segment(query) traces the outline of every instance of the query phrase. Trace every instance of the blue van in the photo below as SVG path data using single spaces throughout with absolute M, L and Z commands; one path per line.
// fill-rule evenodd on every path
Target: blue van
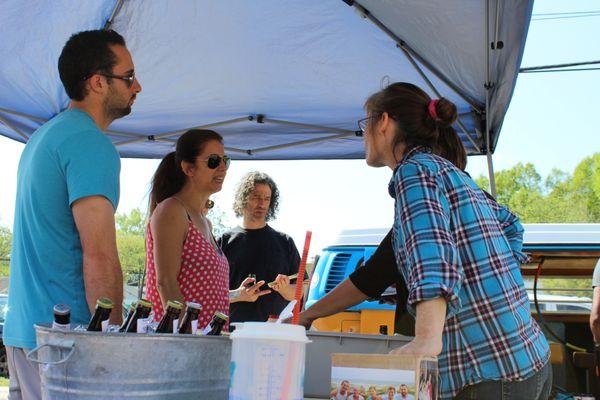
M 539 265 L 543 260 L 542 277 L 591 278 L 594 267 L 600 255 L 600 224 L 525 224 L 524 249 L 531 257 L 531 263 L 522 266 L 522 272 L 529 290 Z M 312 277 L 306 304 L 307 308 L 323 297 L 370 258 L 389 229 L 378 229 L 343 230 L 333 243 L 324 249 L 316 264 Z M 395 296 L 395 288 L 389 287 L 380 299 L 374 299 L 359 304 L 333 316 L 316 320 L 313 325 L 316 330 L 338 332 L 352 332 L 366 334 L 378 334 L 386 331 L 391 335 L 394 331 L 394 317 L 395 305 L 385 303 L 385 299 Z M 542 304 L 539 310 L 544 310 L 563 321 L 587 322 L 591 305 L 591 279 L 586 291 L 580 288 L 574 289 L 578 297 L 570 296 L 557 296 L 555 291 L 564 290 L 566 294 L 570 292 L 568 288 L 556 288 L 553 292 L 555 296 L 538 294 L 538 301 L 560 303 L 562 305 Z M 533 305 L 533 293 L 530 297 Z

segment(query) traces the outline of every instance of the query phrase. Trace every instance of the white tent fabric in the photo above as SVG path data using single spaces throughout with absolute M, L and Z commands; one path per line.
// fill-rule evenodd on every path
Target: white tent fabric
M 362 138 L 356 136 L 356 121 L 364 116 L 363 103 L 367 97 L 388 82 L 403 81 L 415 83 L 436 98 L 438 93 L 456 103 L 461 117 L 456 127 L 470 155 L 492 153 L 515 86 L 531 14 L 532 1 L 472 0 L 311 0 L 307 1 L 275 0 L 151 0 L 77 0 L 30 1 L 4 0 L 0 14 L 0 134 L 23 142 L 44 122 L 63 110 L 69 103 L 58 76 L 57 61 L 63 45 L 71 34 L 83 30 L 102 28 L 114 13 L 110 27 L 123 35 L 132 54 L 142 88 L 130 116 L 113 122 L 108 133 L 123 157 L 159 158 L 172 149 L 178 134 L 190 128 L 208 126 L 222 134 L 229 153 L 235 159 L 348 159 L 364 157 Z

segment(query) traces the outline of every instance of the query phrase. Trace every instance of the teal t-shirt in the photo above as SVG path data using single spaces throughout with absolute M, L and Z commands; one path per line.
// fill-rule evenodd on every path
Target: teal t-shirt
M 60 303 L 71 305 L 71 324 L 87 323 L 90 318 L 84 288 L 81 244 L 71 207 L 76 200 L 93 195 L 105 196 L 116 210 L 119 198 L 120 158 L 113 144 L 99 129 L 88 114 L 81 110 L 71 109 L 61 113 L 35 131 L 23 151 L 18 168 L 16 201 L 9 283 L 8 310 L 3 331 L 3 338 L 5 345 L 23 348 L 35 347 L 36 340 L 33 325 L 39 323 L 50 323 L 53 319 L 53 305 Z

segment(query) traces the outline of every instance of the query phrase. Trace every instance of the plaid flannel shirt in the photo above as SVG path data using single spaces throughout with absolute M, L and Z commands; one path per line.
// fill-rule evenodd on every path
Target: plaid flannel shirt
M 441 399 L 453 398 L 463 387 L 486 380 L 522 380 L 531 376 L 545 365 L 549 358 L 549 347 L 543 334 L 531 315 L 530 306 L 519 267 L 526 257 L 521 251 L 523 229 L 517 217 L 505 208 L 486 196 L 467 175 L 445 159 L 432 154 L 428 148 L 418 147 L 407 153 L 396 167 L 389 189 L 395 200 L 395 218 L 393 230 L 393 244 L 399 270 L 407 283 L 409 311 L 414 315 L 416 303 L 441 297 L 447 300 L 447 317 L 443 333 L 443 348 L 439 361 Z

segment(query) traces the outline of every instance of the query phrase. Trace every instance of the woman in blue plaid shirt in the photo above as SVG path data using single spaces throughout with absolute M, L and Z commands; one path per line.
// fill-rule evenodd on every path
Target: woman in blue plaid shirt
M 467 174 L 448 161 L 434 154 L 446 135 L 457 135 L 451 125 L 457 120 L 456 106 L 445 99 L 432 100 L 422 89 L 407 83 L 395 83 L 368 98 L 366 105 L 367 117 L 358 123 L 364 133 L 367 164 L 374 167 L 388 166 L 394 171 L 388 190 L 395 199 L 395 218 L 393 230 L 393 246 L 399 270 L 409 289 L 408 308 L 416 317 L 415 339 L 407 345 L 393 352 L 399 354 L 439 355 L 440 397 L 444 399 L 547 399 L 550 393 L 552 377 L 547 340 L 530 314 L 530 307 L 519 267 L 526 258 L 521 251 L 523 229 L 517 217 L 483 193 Z

